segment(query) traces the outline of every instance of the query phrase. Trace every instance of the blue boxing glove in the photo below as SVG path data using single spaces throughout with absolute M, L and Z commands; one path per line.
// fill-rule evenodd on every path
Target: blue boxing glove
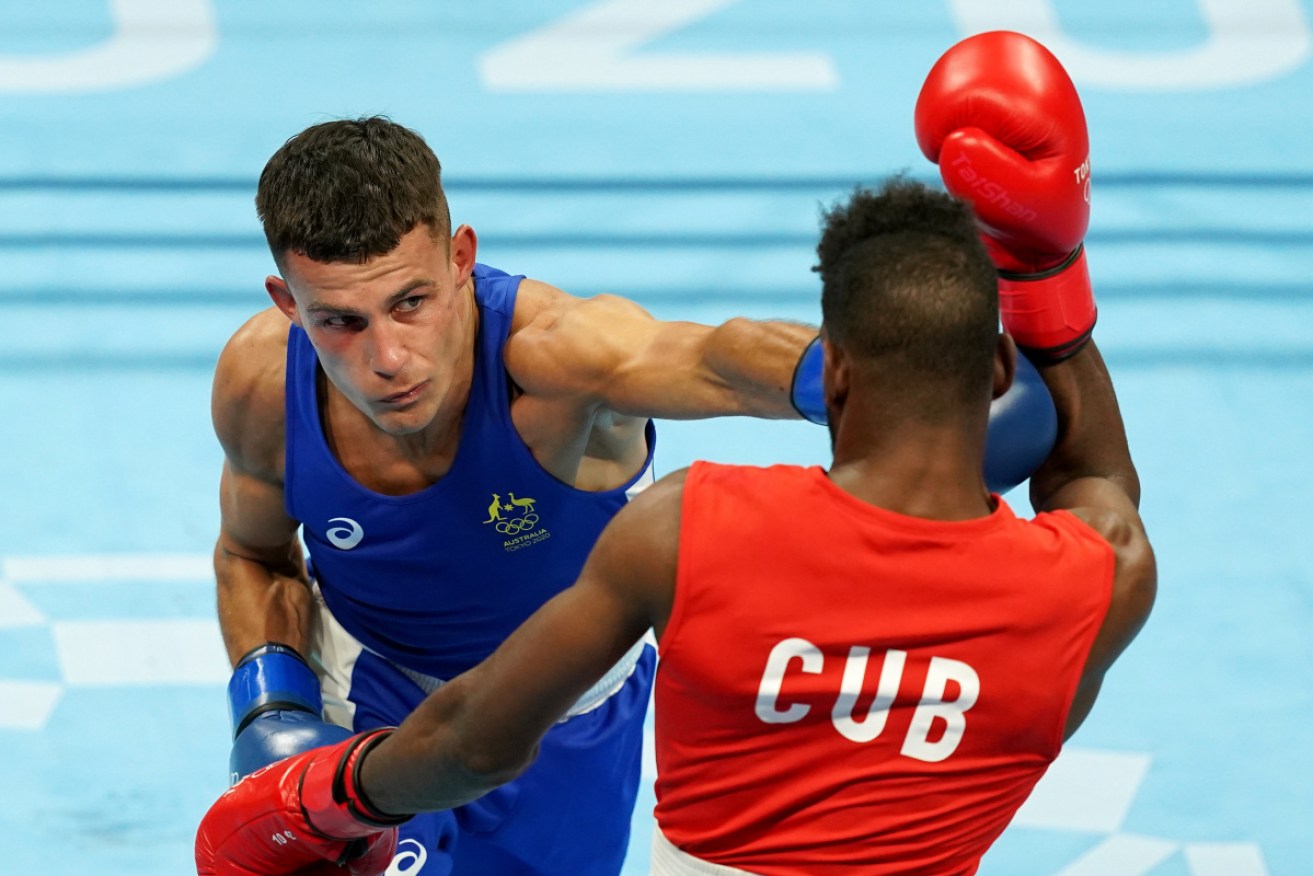
M 1013 384 L 1005 394 L 991 403 L 984 466 L 984 479 L 991 492 L 1004 494 L 1026 480 L 1048 457 L 1057 438 L 1057 416 L 1051 395 L 1038 372 L 1024 354 L 1019 354 Z M 819 336 L 805 348 L 795 368 L 791 396 L 794 407 L 806 420 L 823 425 L 828 421 L 822 384 L 823 352 Z
M 1003 494 L 1025 481 L 1049 456 L 1056 441 L 1058 428 L 1056 410 L 1051 395 L 1040 374 L 1024 353 L 1019 352 L 1013 382 L 1008 391 L 991 403 L 987 433 L 984 467 L 984 480 L 991 492 Z
M 322 720 L 322 700 L 318 679 L 306 661 L 293 648 L 273 642 L 261 645 L 244 655 L 235 668 L 228 686 L 228 697 L 234 740 L 230 758 L 230 784 L 234 784 L 249 773 L 289 756 L 317 747 L 338 742 L 353 735 L 348 729 Z

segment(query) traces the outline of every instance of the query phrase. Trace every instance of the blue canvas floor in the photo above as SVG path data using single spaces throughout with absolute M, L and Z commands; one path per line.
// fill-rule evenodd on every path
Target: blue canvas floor
M 0 800 L 0 833 L 13 838 L 0 871 L 154 875 L 189 873 L 195 823 L 225 783 L 228 729 L 209 554 L 216 533 L 219 451 L 209 426 L 210 371 L 224 339 L 265 301 L 261 280 L 272 268 L 250 201 L 262 162 L 287 137 L 319 118 L 384 111 L 425 134 L 443 159 L 454 218 L 479 230 L 482 260 L 583 294 L 628 293 L 661 317 L 715 322 L 733 315 L 819 320 L 813 249 L 819 210 L 851 187 L 900 170 L 932 177 L 911 136 L 911 107 L 923 72 L 982 13 L 1040 27 L 1054 8 L 1086 107 L 1094 153 L 1094 217 L 1088 243 L 1101 309 L 1097 335 L 1119 390 L 1161 571 L 1160 598 L 1148 626 L 1110 676 L 1094 713 L 982 867 L 987 876 L 1300 876 L 1313 871 L 1313 685 L 1313 540 L 1308 539 L 1313 440 L 1313 166 L 1307 0 L 1142 4 L 1113 0 L 1094 9 L 1065 2 L 862 4 L 693 0 L 661 5 L 668 20 L 636 24 L 641 3 L 509 0 L 456 10 L 415 0 L 369 6 L 84 0 L 55 6 L 0 0 L 0 247 L 6 327 L 0 370 L 0 746 L 7 754 L 10 792 Z M 659 472 L 699 459 L 825 463 L 824 431 L 806 424 L 729 421 L 660 424 Z M 588 15 L 618 15 L 590 70 L 572 72 L 553 47 Z M 646 873 L 652 802 L 648 772 L 625 876 Z M 537 83 L 515 78 L 524 52 L 556 72 Z M 688 60 L 709 56 L 728 74 L 707 81 Z M 155 50 L 100 57 L 128 36 Z M 650 57 L 674 58 L 678 74 L 643 72 Z M 744 60 L 753 52 L 773 58 L 774 80 Z M 1220 67 L 1191 52 L 1235 50 Z M 1248 25 L 1252 51 L 1230 38 Z

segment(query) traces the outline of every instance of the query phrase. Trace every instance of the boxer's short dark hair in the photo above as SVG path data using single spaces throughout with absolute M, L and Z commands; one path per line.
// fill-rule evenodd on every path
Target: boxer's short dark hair
M 420 135 L 381 116 L 324 122 L 310 127 L 289 139 L 269 160 L 260 177 L 255 204 L 271 251 L 278 264 L 287 252 L 299 253 L 316 261 L 361 263 L 394 250 L 403 235 L 422 224 L 442 237 L 450 234 L 450 215 L 442 186 L 440 161 Z
M 948 401 L 954 403 L 973 396 L 992 381 L 993 357 L 999 335 L 997 273 L 979 237 L 978 227 L 969 204 L 899 175 L 876 189 L 857 188 L 846 202 L 836 204 L 823 215 L 823 231 L 817 249 L 822 287 L 822 314 L 827 336 L 854 356 L 890 363 L 909 380 L 959 388 Z

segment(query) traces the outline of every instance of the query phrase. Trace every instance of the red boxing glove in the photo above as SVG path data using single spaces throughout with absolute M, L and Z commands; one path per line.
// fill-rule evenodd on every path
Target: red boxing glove
M 390 728 L 357 735 L 333 745 L 316 748 L 276 762 L 248 776 L 224 793 L 202 819 L 196 838 L 195 851 L 198 876 L 276 876 L 280 874 L 374 876 L 384 872 L 396 851 L 397 825 L 408 818 L 381 814 L 363 798 L 357 783 L 357 766 L 363 754 L 392 732 Z
M 1021 34 L 998 30 L 969 37 L 950 48 L 932 67 L 914 108 L 916 135 L 923 154 L 938 164 L 948 192 L 972 204 L 981 225 L 985 242 L 1000 272 L 1000 308 L 1004 327 L 1039 361 L 1058 361 L 1077 351 L 1088 340 L 1097 316 L 1082 243 L 1089 221 L 1089 147 L 1085 118 L 1075 87 L 1057 59 L 1039 43 Z

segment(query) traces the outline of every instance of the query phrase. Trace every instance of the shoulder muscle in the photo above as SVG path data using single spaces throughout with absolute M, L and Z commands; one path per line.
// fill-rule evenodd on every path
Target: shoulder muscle
M 643 307 L 628 299 L 613 295 L 579 298 L 542 283 L 527 280 L 522 283 L 511 337 L 506 346 L 506 365 L 513 379 L 528 393 L 546 396 L 602 396 L 607 383 L 630 356 L 635 346 L 649 341 L 648 335 L 657 331 L 659 324 Z
M 281 480 L 284 431 L 284 411 L 287 338 L 289 323 L 285 316 L 272 307 L 249 319 L 229 340 L 221 353 L 216 367 L 211 398 L 211 412 L 214 429 L 230 465 L 236 472 L 252 474 L 264 480 Z

